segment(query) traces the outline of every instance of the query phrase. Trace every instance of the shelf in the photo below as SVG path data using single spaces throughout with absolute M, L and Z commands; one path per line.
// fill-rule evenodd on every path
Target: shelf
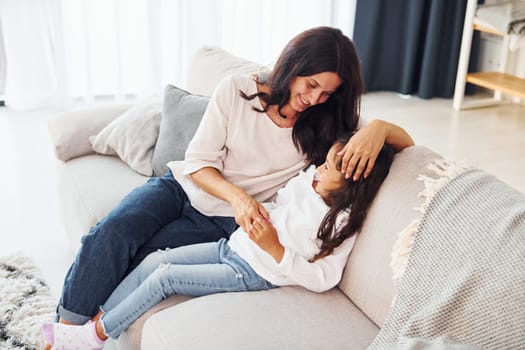
M 468 0 L 466 10 L 457 72 L 453 103 L 454 109 L 459 110 L 466 108 L 472 108 L 486 106 L 505 102 L 502 95 L 505 94 L 514 96 L 513 102 L 521 103 L 520 99 L 525 100 L 525 79 L 506 73 L 510 40 L 510 36 L 499 29 L 477 17 L 476 13 L 478 5 L 478 0 Z M 468 69 L 470 58 L 470 52 L 472 45 L 472 37 L 474 31 L 479 31 L 499 36 L 502 43 L 499 62 L 499 72 L 484 72 L 468 73 Z M 493 99 L 484 99 L 472 100 L 465 104 L 464 97 L 465 87 L 467 82 L 493 91 Z
M 471 73 L 467 74 L 466 81 L 473 84 L 489 89 L 516 96 L 523 98 L 525 98 L 525 79 L 524 79 L 508 74 L 496 72 L 479 72 L 477 73 Z
M 496 29 L 490 25 L 482 22 L 478 18 L 474 18 L 473 23 L 473 29 L 476 30 L 500 36 L 505 36 L 506 34 Z

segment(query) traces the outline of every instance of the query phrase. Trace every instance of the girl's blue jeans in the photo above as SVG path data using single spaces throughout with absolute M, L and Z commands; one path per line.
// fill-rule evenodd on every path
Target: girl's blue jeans
M 164 177 L 150 178 L 148 182 L 132 191 L 103 219 L 90 229 L 89 233 L 82 237 L 82 245 L 66 276 L 57 315 L 76 324 L 83 324 L 95 315 L 126 275 L 150 253 L 160 249 L 171 248 L 205 242 L 215 242 L 222 238 L 227 238 L 237 227 L 233 217 L 209 217 L 202 214 L 192 207 L 185 192 L 169 171 Z
M 257 275 L 253 269 L 229 247 L 226 239 L 222 239 L 218 242 L 198 244 L 155 252 L 151 254 L 133 271 L 124 279 L 102 308 L 104 312 L 102 320 L 107 335 L 116 338 L 144 313 L 162 300 L 174 294 L 182 294 L 192 296 L 200 296 L 223 292 L 250 291 L 271 289 L 273 285 Z

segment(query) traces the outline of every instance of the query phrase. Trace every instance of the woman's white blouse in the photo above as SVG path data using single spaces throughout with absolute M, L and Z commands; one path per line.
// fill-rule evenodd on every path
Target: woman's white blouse
M 271 200 L 279 189 L 305 166 L 305 156 L 295 148 L 292 139 L 292 128 L 278 128 L 266 114 L 254 111 L 251 107 L 262 108 L 258 98 L 248 101 L 240 97 L 240 90 L 249 95 L 257 92 L 256 82 L 249 77 L 231 76 L 222 80 L 215 91 L 199 126 L 186 152 L 184 161 L 169 162 L 168 166 L 187 194 L 193 207 L 205 215 L 214 216 L 234 216 L 230 204 L 210 195 L 195 185 L 188 175 L 204 167 L 212 167 L 218 169 L 228 181 L 240 187 L 261 203 Z

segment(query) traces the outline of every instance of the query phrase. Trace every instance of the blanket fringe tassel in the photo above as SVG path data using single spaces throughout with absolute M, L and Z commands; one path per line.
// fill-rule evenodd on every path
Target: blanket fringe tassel
M 417 196 L 423 198 L 423 202 L 419 208 L 413 208 L 421 213 L 420 217 L 416 218 L 406 227 L 400 232 L 391 252 L 391 261 L 390 265 L 393 272 L 393 280 L 398 285 L 405 271 L 414 242 L 414 237 L 422 217 L 429 205 L 434 195 L 451 179 L 472 168 L 464 163 L 460 162 L 451 161 L 443 159 L 436 159 L 427 168 L 432 171 L 439 177 L 434 178 L 420 174 L 416 180 L 424 182 L 424 188 Z

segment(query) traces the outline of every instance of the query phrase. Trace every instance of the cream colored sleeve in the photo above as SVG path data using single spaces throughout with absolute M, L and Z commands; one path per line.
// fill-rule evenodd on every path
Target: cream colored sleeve
M 224 79 L 220 82 L 212 96 L 198 128 L 194 136 L 189 144 L 185 154 L 185 164 L 184 175 L 190 174 L 205 167 L 212 167 L 217 169 L 222 172 L 223 168 L 223 162 L 227 152 L 225 145 L 228 133 L 230 113 L 236 94 L 238 95 L 231 76 Z

